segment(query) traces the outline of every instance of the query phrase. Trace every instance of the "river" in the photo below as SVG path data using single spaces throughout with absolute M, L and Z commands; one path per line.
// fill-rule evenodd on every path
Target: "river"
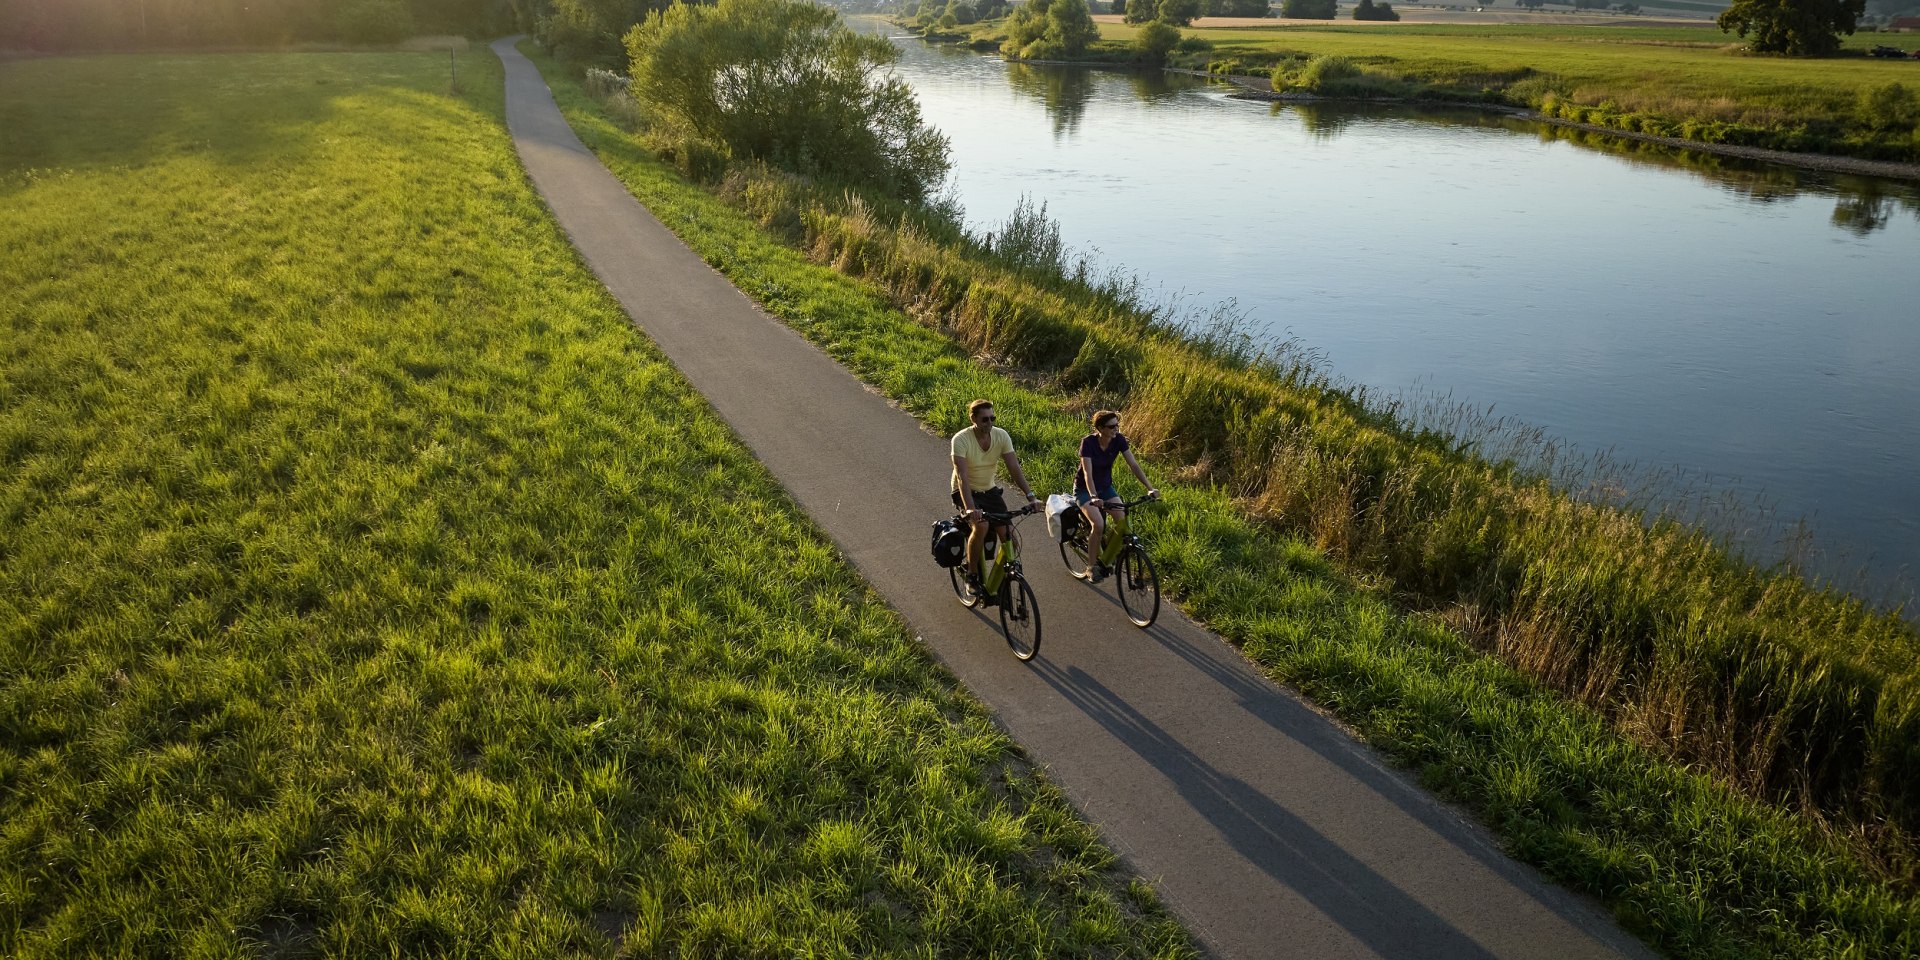
M 1258 338 L 1296 341 L 1339 378 L 1445 424 L 1504 418 L 1506 439 L 1535 432 L 1564 462 L 1587 462 L 1685 507 L 1768 563 L 1784 556 L 1881 604 L 1912 602 L 1920 547 L 1920 188 L 1898 181 L 1845 177 L 1632 144 L 1473 111 L 1259 103 L 1228 98 L 1226 89 L 1190 77 L 1023 65 L 901 36 L 899 74 L 916 89 L 926 120 L 952 138 L 952 188 L 972 227 L 991 230 L 1026 194 L 1058 220 L 1063 237 L 1103 270 L 1124 269 L 1196 315 L 1226 302 Z

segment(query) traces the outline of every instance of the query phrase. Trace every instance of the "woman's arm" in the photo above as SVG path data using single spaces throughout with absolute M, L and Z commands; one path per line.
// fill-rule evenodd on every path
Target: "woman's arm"
M 1138 463 L 1131 449 L 1122 451 L 1122 455 L 1130 468 L 1141 484 L 1147 488 L 1149 496 L 1155 496 L 1158 492 L 1149 481 L 1143 469 Z

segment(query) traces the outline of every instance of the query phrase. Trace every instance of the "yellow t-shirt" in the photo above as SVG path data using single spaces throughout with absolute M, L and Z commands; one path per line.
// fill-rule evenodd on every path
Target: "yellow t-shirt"
M 990 442 L 988 448 L 982 449 L 972 428 L 968 427 L 953 435 L 951 442 L 951 456 L 964 459 L 967 467 L 968 491 L 983 491 L 994 487 L 998 468 L 1004 455 L 1014 451 L 1012 440 L 1007 432 L 997 427 L 990 427 Z M 952 477 L 952 489 L 958 493 L 961 479 L 957 469 Z

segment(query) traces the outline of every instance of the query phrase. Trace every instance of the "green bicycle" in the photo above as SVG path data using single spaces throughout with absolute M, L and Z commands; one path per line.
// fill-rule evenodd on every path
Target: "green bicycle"
M 1019 558 L 1018 539 L 1012 528 L 1012 519 L 1033 513 L 1033 507 L 1028 507 L 1009 513 L 982 511 L 991 526 L 1006 526 L 1008 535 L 996 543 L 992 533 L 982 552 L 987 559 L 981 594 L 970 591 L 963 566 L 948 567 L 952 587 L 963 605 L 972 608 L 982 603 L 998 607 L 1001 627 L 1007 643 L 1017 659 L 1028 662 L 1038 653 L 1042 638 L 1042 621 L 1036 598 L 1023 573 Z M 964 518 L 956 515 L 954 522 L 965 528 Z
M 1143 542 L 1128 530 L 1129 517 L 1109 512 L 1106 517 L 1104 542 L 1099 550 L 1099 564 L 1114 572 L 1117 592 L 1123 609 L 1131 622 L 1142 629 L 1155 623 L 1160 607 L 1160 588 L 1156 571 Z M 1060 556 L 1076 578 L 1086 579 L 1090 552 L 1088 523 L 1075 509 L 1073 527 L 1059 542 Z M 1157 501 L 1154 496 L 1128 502 L 1120 501 L 1111 505 L 1128 510 Z

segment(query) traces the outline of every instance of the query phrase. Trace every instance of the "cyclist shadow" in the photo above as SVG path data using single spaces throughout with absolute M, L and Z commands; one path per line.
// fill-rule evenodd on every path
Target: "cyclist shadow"
M 1465 814 L 1454 812 L 1387 764 L 1384 760 L 1279 683 L 1262 675 L 1239 648 L 1223 640 L 1203 645 L 1162 623 L 1142 631 L 1163 649 L 1181 659 L 1229 692 L 1242 710 L 1290 740 L 1304 746 L 1393 805 L 1397 809 L 1497 875 L 1524 889 L 1532 885 L 1532 875 L 1477 832 Z M 1592 920 L 1559 898 L 1550 896 L 1535 901 L 1574 927 L 1583 927 Z
M 1084 670 L 1039 663 L 1034 671 L 1060 695 L 1159 772 L 1199 815 L 1247 862 L 1308 903 L 1357 940 L 1382 956 L 1417 954 L 1474 960 L 1491 960 L 1492 954 L 1419 900 L 1258 788 L 1211 765 Z

